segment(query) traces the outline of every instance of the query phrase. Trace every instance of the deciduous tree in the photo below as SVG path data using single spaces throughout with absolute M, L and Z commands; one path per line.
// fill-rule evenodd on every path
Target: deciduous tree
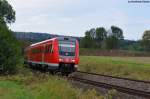
M 15 12 L 9 3 L 5 0 L 0 0 L 0 73 L 12 73 L 16 72 L 17 68 L 17 65 L 21 62 L 20 58 L 21 60 L 21 50 L 20 45 L 16 39 L 13 35 L 11 31 L 11 30 L 8 29 L 7 23 L 11 23 L 15 22 Z
M 143 34 L 142 40 L 141 43 L 143 47 L 146 51 L 150 51 L 150 30 L 146 30 Z
M 104 42 L 107 37 L 107 32 L 104 27 L 100 27 L 96 28 L 96 44 L 99 49 L 100 47 L 101 49 L 102 45 L 104 45 Z
M 124 37 L 123 36 L 123 32 L 121 28 L 120 30 L 120 28 L 115 26 L 111 26 L 111 31 L 113 32 L 109 34 L 106 41 L 106 45 L 107 49 L 117 49 L 119 47 L 119 43 L 121 39 L 122 41 Z
M 11 23 L 15 22 L 15 12 L 10 4 L 5 0 L 0 0 L 0 22 L 2 23 L 3 22 L 7 23 Z

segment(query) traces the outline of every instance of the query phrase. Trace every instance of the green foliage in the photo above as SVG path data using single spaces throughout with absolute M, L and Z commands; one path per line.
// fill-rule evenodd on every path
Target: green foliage
M 32 43 L 28 41 L 20 40 L 19 39 L 20 46 L 21 44 L 22 55 L 24 55 L 24 51 L 26 47 L 30 46 Z
M 106 48 L 109 49 L 118 49 L 119 48 L 119 44 L 122 39 L 123 41 L 124 36 L 123 38 L 123 32 L 120 28 L 115 26 L 111 26 L 112 33 L 108 35 L 108 36 L 106 40 Z
M 150 30 L 146 30 L 143 35 L 143 40 L 150 40 Z
M 15 22 L 15 12 L 10 4 L 5 0 L 0 0 L 0 72 L 7 73 L 15 73 L 17 70 L 17 65 L 21 63 L 21 52 L 20 45 L 16 39 L 12 34 L 12 32 L 8 29 L 7 24 L 7 23 L 11 23 Z
M 106 28 L 101 27 L 97 27 L 99 28 L 96 28 L 96 40 L 100 42 L 101 41 L 105 40 L 107 37 L 107 33 L 105 29 Z
M 141 43 L 142 47 L 147 51 L 150 51 L 150 30 L 148 30 L 144 32 Z
M 43 73 L 38 72 L 34 73 L 28 71 L 28 72 L 25 73 L 28 75 L 24 75 L 20 74 L 8 76 L 2 77 L 0 77 L 0 99 L 104 99 L 102 96 L 98 95 L 96 91 L 93 89 L 94 90 L 83 91 L 79 89 L 72 87 L 72 86 L 68 81 L 56 76 L 54 76 Z
M 92 90 L 88 90 L 81 94 L 79 98 L 80 99 L 106 99 L 103 97 L 98 95 L 98 94 L 93 88 Z
M 85 37 L 81 40 L 80 45 L 81 47 L 88 48 L 102 48 L 104 42 L 103 42 L 106 38 L 107 37 L 107 33 L 105 29 L 106 28 L 100 27 L 99 27 L 95 29 L 96 28 L 89 29 L 91 30 L 85 32 Z
M 97 27 L 99 28 L 96 28 L 96 37 L 95 42 L 96 40 L 96 45 L 98 48 L 102 48 L 103 47 L 105 43 L 104 42 L 107 37 L 107 33 L 105 29 L 106 28 L 101 27 Z
M 0 0 L 0 22 L 2 23 L 6 22 L 4 23 L 11 23 L 15 22 L 15 12 L 10 4 L 5 0 Z
M 19 85 L 17 83 L 9 81 L 0 81 L 0 98 L 3 99 L 29 99 L 33 96 L 29 93 L 28 94 L 29 90 L 26 88 L 23 87 L 25 86 Z
M 115 26 L 113 26 L 111 27 L 112 33 L 111 35 L 106 35 L 109 34 L 105 29 L 104 27 L 99 27 L 95 29 L 93 28 L 88 31 L 85 32 L 85 36 L 81 41 L 80 43 L 81 47 L 86 48 L 93 48 L 108 49 L 115 49 L 119 47 L 119 41 L 123 39 L 123 31 L 119 28 Z
M 18 42 L 13 36 L 10 30 L 8 30 L 6 25 L 4 25 L 0 24 L 0 66 L 1 72 L 2 70 L 5 74 L 6 72 L 9 73 L 13 73 L 15 72 L 17 68 L 17 64 L 18 64 L 22 61 L 20 60 L 21 58 L 21 53 L 20 46 Z
M 94 39 L 95 39 L 96 35 L 96 31 L 95 28 L 93 28 L 88 31 L 88 36 L 89 36 Z M 85 34 L 86 36 L 86 33 Z
M 119 41 L 115 36 L 109 36 L 108 38 L 107 36 L 106 43 L 106 49 L 117 49 L 118 47 L 118 42 L 119 44 L 118 40 Z
M 122 40 L 124 37 L 123 36 L 123 32 L 121 28 L 120 30 L 120 28 L 115 26 L 111 26 L 112 34 L 112 36 L 118 39 L 118 40 Z
M 94 39 L 91 37 L 91 35 L 90 31 L 86 31 L 85 33 L 85 36 L 81 41 L 80 47 L 81 46 L 85 48 L 93 48 L 95 45 Z
M 113 90 L 108 91 L 107 99 L 117 99 L 117 91 L 113 89 Z

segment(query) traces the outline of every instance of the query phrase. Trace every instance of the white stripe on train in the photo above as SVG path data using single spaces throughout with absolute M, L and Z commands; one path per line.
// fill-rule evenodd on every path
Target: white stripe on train
M 38 64 L 51 66 L 55 67 L 59 67 L 59 64 L 55 63 L 51 63 L 41 62 L 29 61 L 28 60 L 29 63 Z M 78 66 L 79 65 L 75 65 L 76 69 Z

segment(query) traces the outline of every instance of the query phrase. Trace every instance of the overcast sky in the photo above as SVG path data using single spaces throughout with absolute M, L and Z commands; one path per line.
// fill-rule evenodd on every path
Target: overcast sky
M 89 29 L 103 26 L 107 29 L 108 29 L 113 25 L 119 26 L 119 27 L 123 29 L 125 38 L 127 39 L 136 40 L 141 38 L 144 31 L 145 30 L 150 29 L 150 3 L 128 3 L 128 0 L 8 0 L 9 2 L 14 8 L 16 12 L 16 22 L 10 26 L 13 31 L 30 32 L 41 32 L 55 34 L 59 34 L 75 36 L 84 36 L 84 32 Z

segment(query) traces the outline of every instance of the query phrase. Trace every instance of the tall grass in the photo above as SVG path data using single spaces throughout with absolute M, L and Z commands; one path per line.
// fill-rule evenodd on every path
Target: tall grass
M 73 87 L 68 81 L 56 76 L 54 76 L 47 74 L 38 72 L 34 73 L 30 72 L 30 70 L 25 70 L 27 71 L 26 74 L 22 74 L 2 76 L 0 78 L 0 99 L 103 99 L 105 98 L 97 94 L 97 92 L 93 89 L 94 90 L 83 91 L 80 89 Z
M 131 78 L 143 80 L 149 80 L 150 82 L 150 64 L 149 62 L 145 62 L 145 60 L 143 59 L 149 60 L 145 58 L 138 58 L 134 59 L 134 57 L 130 58 L 132 57 L 127 58 L 111 57 L 93 56 L 81 56 L 80 58 L 80 62 L 79 69 L 84 71 L 91 72 L 99 73 L 104 74 L 116 76 Z M 140 60 L 142 61 L 139 61 Z

